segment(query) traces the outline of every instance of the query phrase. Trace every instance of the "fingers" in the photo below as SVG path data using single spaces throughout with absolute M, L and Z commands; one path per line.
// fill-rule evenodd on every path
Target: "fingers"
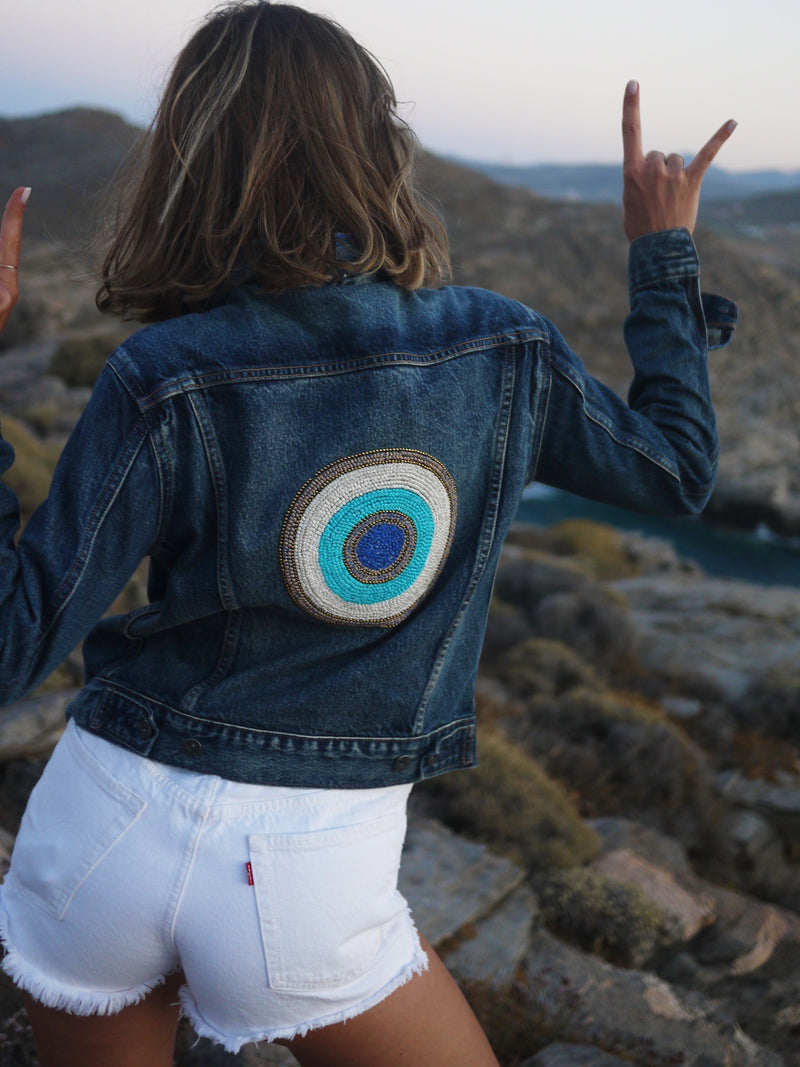
M 22 232 L 22 224 L 25 208 L 30 192 L 30 188 L 18 188 L 11 196 L 7 203 L 0 226 L 0 264 L 15 267 L 19 266 Z
M 18 297 L 19 290 L 17 269 L 19 265 L 21 246 L 22 222 L 26 204 L 30 193 L 30 188 L 18 188 L 8 200 L 0 226 L 0 332 L 4 328 Z
M 730 120 L 722 126 L 696 154 L 686 169 L 687 176 L 694 181 L 702 180 L 711 163 L 722 146 L 728 139 L 736 128 L 737 124 L 736 120 Z
M 636 165 L 642 158 L 642 143 L 639 98 L 639 83 L 632 79 L 627 85 L 623 102 L 622 125 L 623 150 L 624 164 Z

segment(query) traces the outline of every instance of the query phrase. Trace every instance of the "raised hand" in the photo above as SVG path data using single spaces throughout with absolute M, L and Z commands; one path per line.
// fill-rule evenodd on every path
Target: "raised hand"
M 25 208 L 31 188 L 17 188 L 8 200 L 0 227 L 0 333 L 5 326 L 18 297 L 18 273 L 21 245 L 22 224 Z
M 644 157 L 642 145 L 638 82 L 632 81 L 627 85 L 623 106 L 622 130 L 624 154 L 623 172 L 624 182 L 623 201 L 625 233 L 631 241 L 646 234 L 668 229 L 685 228 L 692 232 L 696 223 L 702 179 L 719 150 L 738 125 L 733 119 L 724 124 L 697 153 L 687 167 L 681 155 L 672 154 L 667 157 L 661 152 L 650 152 Z

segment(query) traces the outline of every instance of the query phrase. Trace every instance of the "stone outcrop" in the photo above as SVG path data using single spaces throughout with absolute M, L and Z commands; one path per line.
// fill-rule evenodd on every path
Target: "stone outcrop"
M 614 549 L 604 536 L 603 582 L 575 561 L 520 543 L 505 550 L 493 616 L 496 631 L 486 650 L 477 695 L 482 732 L 480 769 L 451 775 L 414 791 L 400 882 L 420 927 L 469 994 L 493 997 L 528 1027 L 512 1062 L 533 1067 L 608 1067 L 625 1062 L 647 1067 L 799 1067 L 800 869 L 796 844 L 800 814 L 800 757 L 794 748 L 796 663 L 800 662 L 800 592 L 708 579 L 665 547 L 625 534 Z M 5 709 L 0 721 L 0 771 L 6 796 L 16 780 L 29 783 L 60 734 L 71 690 L 45 693 Z M 284 1048 L 249 1045 L 233 1058 L 185 1030 L 176 1054 L 179 1067 L 236 1064 L 246 1067 L 287 1067 L 295 1061 Z M 565 624 L 560 641 L 541 635 L 541 605 L 554 602 Z M 558 599 L 577 595 L 596 607 L 584 615 L 586 633 Z M 30 1041 L 17 1009 L 8 1012 L 4 1041 Z M 597 651 L 611 646 L 612 620 L 624 620 L 610 665 Z M 14 843 L 9 819 L 0 839 L 0 865 Z

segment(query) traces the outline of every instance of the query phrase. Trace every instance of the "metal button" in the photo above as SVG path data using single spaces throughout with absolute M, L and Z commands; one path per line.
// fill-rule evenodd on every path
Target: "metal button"
M 147 740 L 153 735 L 153 728 L 149 722 L 149 721 L 143 718 L 137 722 L 136 729 L 139 736 L 142 740 Z
M 191 738 L 184 741 L 182 748 L 185 755 L 194 758 L 199 756 L 202 751 L 202 745 L 196 738 Z
M 392 768 L 395 772 L 400 773 L 406 771 L 412 762 L 412 756 L 404 755 L 396 758 L 393 763 Z

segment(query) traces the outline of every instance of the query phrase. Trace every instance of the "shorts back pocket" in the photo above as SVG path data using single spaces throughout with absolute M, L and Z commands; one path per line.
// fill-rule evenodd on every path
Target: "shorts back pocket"
M 405 918 L 406 904 L 396 885 L 405 824 L 404 813 L 389 813 L 368 823 L 310 832 L 249 835 L 249 847 L 269 984 L 275 990 L 307 991 L 344 985 L 369 971 L 395 924 Z
M 15 879 L 20 888 L 57 919 L 63 919 L 75 894 L 138 818 L 146 806 L 145 800 L 114 778 L 80 742 L 75 726 L 71 724 L 50 759 L 41 778 L 31 794 L 14 847 L 9 875 Z

